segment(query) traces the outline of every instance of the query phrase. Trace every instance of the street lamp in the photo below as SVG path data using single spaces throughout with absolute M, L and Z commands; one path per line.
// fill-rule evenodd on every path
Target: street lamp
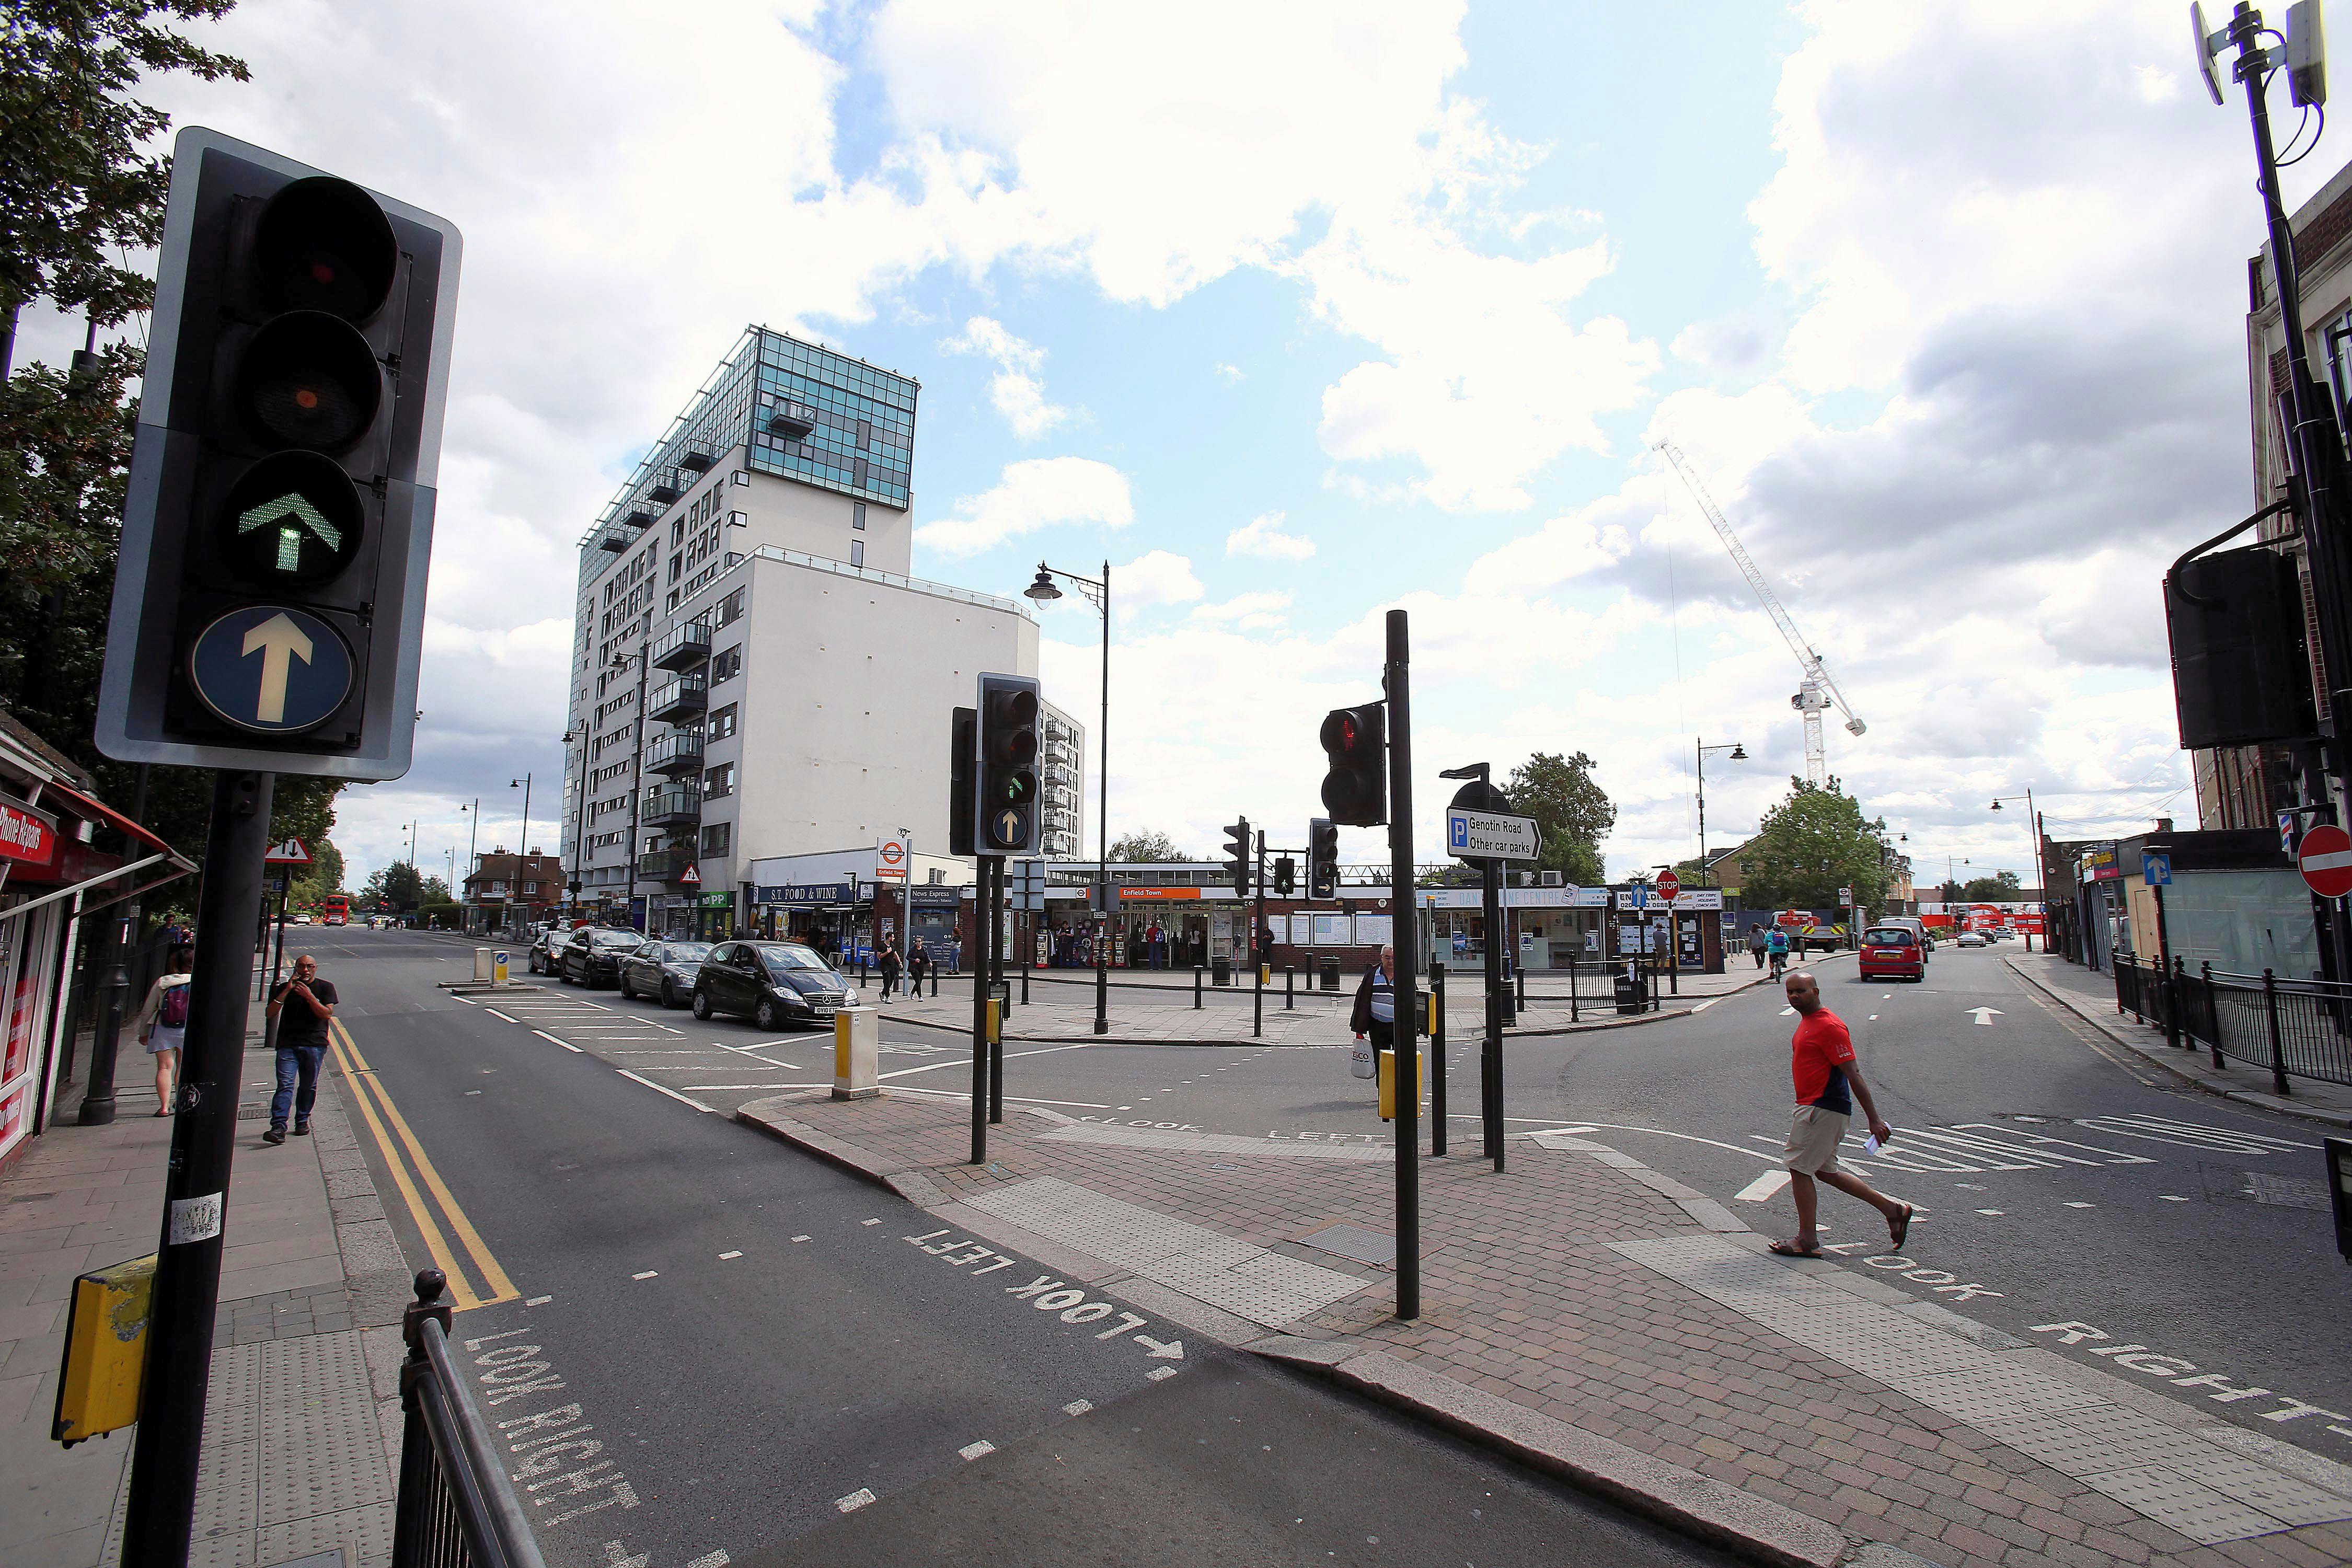
M 1731 762 L 1743 762 L 1748 759 L 1743 744 L 1738 742 L 1710 746 L 1704 744 L 1701 737 L 1701 742 L 1696 744 L 1696 789 L 1700 872 L 1703 886 L 1711 886 L 1711 866 L 1708 859 L 1705 824 L 1704 758 L 1710 752 L 1729 752 Z
M 2003 809 L 2003 802 L 2023 799 L 2028 807 L 2032 852 L 2031 862 L 2035 871 L 2038 895 L 2044 905 L 2043 919 L 2047 920 L 2047 879 L 2042 868 L 2041 820 L 2033 806 L 2032 790 L 2029 784 L 2021 796 L 1994 797 L 1989 808 L 1996 813 Z M 2031 930 L 2026 932 L 2025 951 L 2031 951 Z M 2047 936 L 2045 931 L 2045 952 L 2047 948 Z
M 1058 575 L 1070 581 L 1100 613 L 1103 629 L 1098 778 L 1098 864 L 1097 880 L 1096 999 L 1095 1035 L 1108 1035 L 1108 963 L 1110 931 L 1109 874 L 1108 867 L 1108 691 L 1111 627 L 1109 563 L 1105 560 L 1099 580 L 1052 568 L 1041 560 L 1035 579 L 1024 594 L 1040 605 L 1064 597 L 1054 578 Z
M 460 814 L 468 814 L 470 821 L 468 856 L 469 881 L 477 863 L 478 824 L 480 813 L 478 796 L 468 805 L 460 805 Z M 471 899 L 460 896 L 458 901 L 463 905 L 471 905 Z M 467 930 L 471 930 L 470 909 L 467 913 Z M 454 882 L 454 852 L 453 848 L 452 878 Z M 462 889 L 453 889 L 453 892 L 462 893 Z

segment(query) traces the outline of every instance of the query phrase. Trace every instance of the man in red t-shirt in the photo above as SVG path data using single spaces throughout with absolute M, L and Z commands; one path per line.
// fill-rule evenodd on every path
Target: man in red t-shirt
M 1891 1140 L 1892 1129 L 1879 1117 L 1856 1060 L 1846 1025 L 1822 1005 L 1814 975 L 1801 969 L 1786 976 L 1785 994 L 1801 1018 L 1792 1038 L 1792 1071 L 1796 1105 L 1785 1154 L 1800 1226 L 1793 1240 L 1771 1242 L 1769 1251 L 1785 1256 L 1813 1257 L 1821 1253 L 1816 1224 L 1818 1198 L 1815 1178 L 1876 1208 L 1886 1220 L 1894 1250 L 1903 1247 L 1913 1214 L 1912 1206 L 1885 1197 L 1838 1164 L 1837 1152 L 1847 1130 L 1854 1097 L 1860 1100 L 1871 1132 L 1882 1145 Z

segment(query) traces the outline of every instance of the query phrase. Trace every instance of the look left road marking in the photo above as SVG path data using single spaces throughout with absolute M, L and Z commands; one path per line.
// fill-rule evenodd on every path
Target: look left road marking
M 329 1020 L 333 1041 L 347 1080 L 361 1086 L 358 1093 L 371 1130 L 420 1231 L 457 1295 L 459 1310 L 516 1300 L 520 1295 L 440 1175 L 341 1020 Z M 472 1261 L 487 1290 L 476 1291 L 444 1247 L 435 1246 L 440 1234 L 401 1163 L 403 1150 Z M 397 1151 L 367 1099 L 372 1092 L 398 1139 Z

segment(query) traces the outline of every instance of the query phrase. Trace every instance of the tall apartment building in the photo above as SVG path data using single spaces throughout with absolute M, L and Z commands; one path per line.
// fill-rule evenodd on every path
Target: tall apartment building
M 1036 674 L 1037 627 L 1021 601 L 911 578 L 911 468 L 919 384 L 848 356 L 754 325 L 740 339 L 581 541 L 562 844 L 583 913 L 668 933 L 730 931 L 749 917 L 751 860 L 861 846 L 906 829 L 927 852 L 947 844 L 947 755 L 951 708 L 971 702 L 979 672 Z M 1043 778 L 1049 813 L 1066 809 L 1074 850 L 1084 728 L 1056 716 L 1068 779 Z

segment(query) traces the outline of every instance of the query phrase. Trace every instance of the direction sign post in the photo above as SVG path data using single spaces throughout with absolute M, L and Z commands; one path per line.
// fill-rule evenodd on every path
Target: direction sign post
M 1528 860 L 1537 858 L 1540 852 L 1540 832 L 1535 818 L 1449 805 L 1446 815 L 1447 849 L 1457 858 L 1471 860 L 1490 858 Z

